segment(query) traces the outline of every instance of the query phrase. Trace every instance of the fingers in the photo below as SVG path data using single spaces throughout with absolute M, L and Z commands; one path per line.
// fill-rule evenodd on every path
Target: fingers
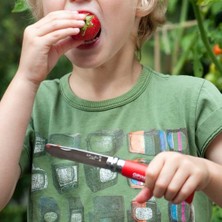
M 135 198 L 134 201 L 138 202 L 139 203 L 143 203 L 150 199 L 153 195 L 151 190 L 149 188 L 145 186 Z
M 68 20 L 72 22 L 74 22 L 74 27 L 75 25 L 75 21 L 84 20 L 85 20 L 86 16 L 85 14 L 79 14 L 78 12 L 74 11 L 64 10 L 60 10 L 62 11 L 55 11 L 50 13 L 44 17 L 40 20 L 35 23 L 35 25 L 37 29 L 41 29 L 42 27 L 46 25 L 50 25 L 52 27 L 54 26 L 51 24 L 55 24 L 56 25 L 59 20 Z M 71 23 L 70 23 L 71 25 L 73 24 Z
M 190 172 L 184 169 L 178 169 L 174 176 L 173 176 L 171 180 L 166 186 L 165 192 L 163 194 L 166 200 L 176 203 L 178 203 L 184 201 L 196 188 L 196 184 L 197 180 L 194 178 Z
M 26 33 L 28 37 L 34 40 L 35 37 L 41 39 L 39 38 L 43 39 L 49 44 L 55 44 L 57 40 L 58 41 L 67 37 L 71 35 L 75 35 L 79 33 L 81 27 L 83 27 L 85 23 L 84 20 L 86 15 L 73 12 L 69 11 L 58 11 L 48 14 L 47 16 L 40 20 L 36 23 L 28 27 L 27 26 Z
M 178 204 L 184 201 L 185 199 L 185 201 L 193 194 L 196 189 L 195 177 L 192 176 L 188 178 L 187 179 L 181 188 L 173 198 L 171 197 L 167 198 L 169 197 L 165 196 L 165 200 L 166 199 L 169 201 L 173 202 L 174 204 Z
M 202 161 L 204 161 L 199 158 L 191 157 L 190 156 L 172 152 L 158 154 L 153 160 L 152 160 L 147 169 L 146 174 L 146 178 L 145 187 L 138 195 L 135 200 L 139 202 L 145 202 L 149 199 L 151 194 L 157 198 L 162 198 L 162 197 L 171 202 L 178 204 L 185 200 L 202 184 L 203 184 L 206 179 L 206 175 Z M 195 164 L 198 160 L 199 164 Z
M 59 41 L 71 36 L 74 35 L 78 34 L 80 30 L 75 28 L 67 28 L 65 29 L 57 30 L 50 33 L 44 36 L 44 40 L 46 44 L 50 46 L 58 43 L 59 43 Z
M 158 154 L 150 163 L 148 167 L 147 168 L 146 175 L 146 179 L 145 186 L 149 188 L 150 190 L 154 190 L 154 189 L 156 185 L 156 181 L 157 181 L 164 166 L 165 162 L 164 158 L 163 158 L 159 155 Z
M 54 13 L 48 15 L 48 17 L 45 17 L 40 23 L 36 23 L 35 26 L 35 28 L 38 34 L 38 36 L 43 36 L 54 32 L 59 30 L 72 29 L 77 30 L 82 27 L 83 27 L 85 23 L 84 20 L 86 15 L 81 14 L 77 14 L 69 11 L 64 11 L 59 13 L 54 12 Z

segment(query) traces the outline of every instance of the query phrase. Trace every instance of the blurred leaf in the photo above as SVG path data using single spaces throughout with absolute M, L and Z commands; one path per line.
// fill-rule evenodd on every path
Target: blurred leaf
M 198 4 L 202 6 L 203 6 L 213 3 L 221 1 L 222 0 L 197 0 L 197 4 Z
M 163 30 L 162 35 L 162 46 L 163 50 L 165 53 L 165 54 L 169 55 L 171 52 L 171 47 L 169 33 L 168 34 L 167 30 Z
M 170 0 L 168 3 L 168 11 L 171 12 L 175 12 L 175 10 L 178 5 L 177 3 L 179 2 L 176 0 Z
M 222 220 L 222 209 L 218 206 L 214 206 L 213 211 L 213 217 L 211 222 L 221 222 Z
M 26 11 L 28 9 L 27 5 L 24 0 L 17 0 L 13 9 L 12 12 L 14 12 L 14 13 Z

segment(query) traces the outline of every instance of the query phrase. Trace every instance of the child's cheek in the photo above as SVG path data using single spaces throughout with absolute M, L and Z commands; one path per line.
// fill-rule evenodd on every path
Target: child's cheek
M 42 1 L 42 4 L 44 16 L 50 13 L 51 12 L 60 10 L 64 10 L 65 8 L 65 1 L 61 0 L 57 1 L 49 0 L 45 1 Z

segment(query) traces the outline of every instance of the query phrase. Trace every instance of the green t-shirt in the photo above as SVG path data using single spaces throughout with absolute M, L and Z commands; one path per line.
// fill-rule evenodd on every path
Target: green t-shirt
M 159 74 L 145 67 L 134 87 L 123 95 L 113 99 L 97 102 L 87 101 L 76 97 L 71 90 L 68 81 L 70 75 L 66 75 L 59 80 L 44 81 L 38 91 L 35 102 L 31 121 L 28 128 L 20 164 L 23 172 L 28 169 L 32 169 L 32 174 L 29 210 L 29 221 L 96 222 L 128 222 L 135 221 L 164 222 L 173 221 L 190 222 L 194 221 L 209 222 L 211 214 L 211 203 L 203 193 L 197 191 L 192 205 L 185 204 L 174 205 L 162 199 L 153 198 L 146 203 L 140 205 L 132 201 L 143 186 L 143 183 L 130 179 L 111 171 L 81 164 L 77 162 L 65 160 L 53 157 L 44 150 L 47 142 L 76 147 L 103 154 L 148 163 L 157 154 L 164 151 L 173 151 L 200 157 L 204 157 L 208 143 L 222 130 L 222 97 L 219 91 L 210 83 L 202 79 L 185 76 L 174 76 Z

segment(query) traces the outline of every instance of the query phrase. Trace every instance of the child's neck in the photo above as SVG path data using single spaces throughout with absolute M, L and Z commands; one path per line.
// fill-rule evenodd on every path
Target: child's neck
M 132 63 L 122 63 L 118 62 L 114 64 L 111 63 L 95 69 L 83 69 L 75 67 L 70 79 L 70 84 L 71 88 L 76 95 L 81 98 L 92 101 L 100 101 L 109 99 L 117 97 L 129 91 L 134 85 L 139 77 L 141 70 L 141 64 L 134 58 Z M 122 64 L 118 66 L 115 64 Z

